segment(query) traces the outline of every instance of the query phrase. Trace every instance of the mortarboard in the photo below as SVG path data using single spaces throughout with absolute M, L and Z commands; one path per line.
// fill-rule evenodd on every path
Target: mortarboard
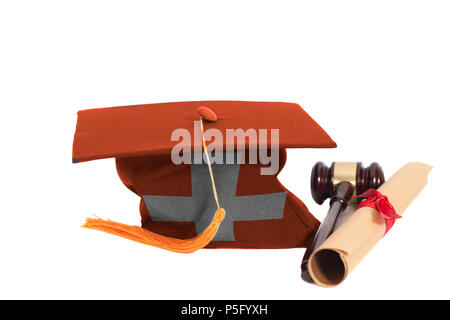
M 320 126 L 298 105 L 293 103 L 226 101 L 200 101 L 153 104 L 84 110 L 79 112 L 73 147 L 73 163 L 115 157 L 118 174 L 124 185 L 141 197 L 140 208 L 142 228 L 99 219 L 88 219 L 85 227 L 100 230 L 140 242 L 179 252 L 192 252 L 201 247 L 212 248 L 282 248 L 305 247 L 313 236 L 319 224 L 300 199 L 286 189 L 276 177 L 286 161 L 286 148 L 334 148 L 336 144 Z M 272 174 L 262 174 L 264 168 L 272 170 Z M 177 246 L 183 247 L 189 241 L 189 248 L 177 250 Z M 279 161 L 276 167 L 266 159 Z M 207 148 L 208 152 L 201 154 Z

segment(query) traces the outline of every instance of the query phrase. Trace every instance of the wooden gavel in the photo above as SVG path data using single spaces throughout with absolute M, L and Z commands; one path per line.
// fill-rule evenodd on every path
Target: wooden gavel
M 317 162 L 312 170 L 311 177 L 311 190 L 313 199 L 320 205 L 328 198 L 330 198 L 330 208 L 326 217 L 319 227 L 313 239 L 307 248 L 301 264 L 301 276 L 303 280 L 310 283 L 314 283 L 308 271 L 308 262 L 311 255 L 331 234 L 334 231 L 336 223 L 340 215 L 346 208 L 353 196 L 359 195 L 370 189 L 377 189 L 380 185 L 384 183 L 384 174 L 382 169 L 378 163 L 372 163 L 369 167 L 364 168 L 361 162 L 333 162 L 331 167 L 327 167 L 323 162 Z

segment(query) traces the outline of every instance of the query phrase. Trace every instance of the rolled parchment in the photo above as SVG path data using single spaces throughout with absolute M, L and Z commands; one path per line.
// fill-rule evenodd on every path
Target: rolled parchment
M 377 210 L 369 207 L 362 207 L 353 213 L 311 256 L 308 266 L 310 274 L 316 284 L 325 287 L 333 287 L 341 283 L 384 235 L 386 231 L 386 225 L 385 221 Z M 387 196 L 390 202 L 395 209 L 398 215 L 402 215 L 405 210 L 424 188 L 427 182 L 428 173 L 431 171 L 432 167 L 426 164 L 420 163 L 408 163 L 395 173 L 391 178 L 378 188 L 378 191 Z

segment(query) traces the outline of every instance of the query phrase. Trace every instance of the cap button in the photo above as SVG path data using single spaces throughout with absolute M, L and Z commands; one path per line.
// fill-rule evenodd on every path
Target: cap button
M 213 122 L 217 121 L 218 118 L 216 114 L 209 108 L 205 106 L 200 106 L 197 110 L 199 114 L 204 120 L 208 121 Z

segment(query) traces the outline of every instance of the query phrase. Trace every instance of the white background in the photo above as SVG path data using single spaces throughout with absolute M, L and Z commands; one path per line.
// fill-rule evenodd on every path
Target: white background
M 251 299 L 450 298 L 450 260 L 448 246 L 450 231 L 449 157 L 448 153 L 450 92 L 450 1 L 169 1 L 0 1 L 0 111 L 1 162 L 0 239 L 0 298 Z M 310 168 L 317 161 L 363 161 L 365 165 L 378 160 L 388 177 L 408 161 L 421 161 L 434 165 L 428 185 L 397 224 L 340 287 L 325 290 L 300 281 L 300 263 L 304 250 L 206 250 L 190 255 L 175 254 L 98 232 L 79 228 L 85 217 L 93 214 L 130 224 L 139 224 L 138 197 L 121 185 L 112 159 L 71 165 L 71 151 L 78 109 L 174 101 L 209 100 L 214 99 L 298 102 L 338 143 L 338 149 L 308 150 L 289 150 L 287 164 L 280 176 L 282 183 L 303 200 L 316 217 L 322 219 L 328 207 L 313 203 L 309 189 Z

